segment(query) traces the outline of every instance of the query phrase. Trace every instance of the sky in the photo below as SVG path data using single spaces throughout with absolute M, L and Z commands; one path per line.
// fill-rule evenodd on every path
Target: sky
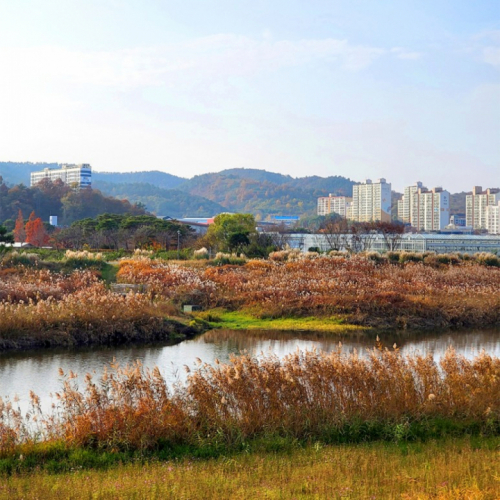
M 500 187 L 500 2 L 496 0 L 162 0 L 0 0 L 0 161 L 90 163 L 96 171 L 124 171 L 159 170 L 185 177 L 232 168 L 259 168 L 296 177 L 342 175 L 358 181 L 383 177 L 398 191 L 418 180 L 428 187 L 441 186 L 452 192 L 469 191 L 473 185 Z

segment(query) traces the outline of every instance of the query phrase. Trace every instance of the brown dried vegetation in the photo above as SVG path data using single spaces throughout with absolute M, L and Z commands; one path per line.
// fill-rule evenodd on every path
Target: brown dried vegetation
M 83 390 L 78 388 L 75 374 L 65 375 L 64 388 L 58 395 L 54 413 L 47 415 L 40 410 L 38 398 L 33 394 L 33 406 L 28 420 L 9 403 L 0 403 L 0 455 L 9 455 L 23 442 L 34 442 L 40 435 L 46 440 L 62 440 L 69 446 L 116 450 L 153 449 L 161 443 L 197 445 L 203 443 L 231 446 L 256 437 L 281 436 L 304 440 L 340 440 L 358 435 L 365 439 L 409 439 L 415 424 L 432 436 L 437 421 L 446 421 L 456 426 L 471 427 L 495 434 L 500 431 L 500 360 L 484 353 L 469 361 L 450 349 L 437 365 L 430 355 L 403 356 L 398 350 L 375 350 L 367 357 L 343 354 L 341 347 L 335 352 L 297 352 L 282 359 L 272 356 L 258 359 L 245 355 L 233 358 L 228 365 L 202 365 L 189 376 L 187 383 L 169 390 L 158 369 L 144 371 L 139 363 L 126 368 L 114 366 L 97 381 L 87 374 Z
M 303 258 L 291 261 L 249 261 L 245 266 L 231 266 L 196 268 L 182 267 L 148 259 L 122 261 L 118 277 L 126 282 L 147 283 L 152 291 L 159 296 L 181 303 L 196 303 L 208 308 L 221 307 L 231 309 L 248 308 L 261 317 L 301 316 L 314 314 L 327 316 L 342 315 L 351 323 L 377 327 L 420 328 L 496 325 L 500 323 L 500 268 L 483 266 L 478 260 L 457 260 L 458 263 L 433 266 L 411 261 L 393 264 L 386 260 L 378 263 L 367 256 L 337 256 L 319 257 Z

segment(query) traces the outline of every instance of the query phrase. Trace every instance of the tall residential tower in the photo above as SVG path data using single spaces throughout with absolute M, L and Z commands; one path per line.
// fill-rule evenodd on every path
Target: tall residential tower
M 434 188 L 430 191 L 419 182 L 413 185 L 405 188 L 403 198 L 398 203 L 398 217 L 402 222 L 409 223 L 411 226 L 420 231 L 435 231 L 442 230 L 449 223 L 450 213 L 450 193 L 440 187 Z
M 474 230 L 487 229 L 486 210 L 487 206 L 492 205 L 497 205 L 500 200 L 500 189 L 487 189 L 483 193 L 481 186 L 475 186 L 472 190 L 472 194 L 466 196 L 466 225 L 472 227 Z
M 353 186 L 353 198 L 350 212 L 352 220 L 360 222 L 387 221 L 391 221 L 391 184 L 386 181 L 383 177 L 375 182 L 368 179 L 363 183 L 359 184 Z

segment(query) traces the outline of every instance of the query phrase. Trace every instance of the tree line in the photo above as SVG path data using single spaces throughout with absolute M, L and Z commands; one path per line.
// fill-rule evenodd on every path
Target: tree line
M 57 216 L 61 225 L 69 225 L 80 219 L 97 216 L 104 213 L 142 215 L 146 214 L 145 206 L 138 204 L 132 204 L 127 200 L 122 200 L 104 196 L 100 191 L 90 188 L 75 190 L 58 179 L 54 181 L 44 179 L 31 188 L 21 184 L 9 188 L 0 175 L 0 222 L 9 231 L 13 230 L 20 211 L 25 214 L 29 214 L 33 212 L 44 221 L 48 221 L 50 216 Z
M 87 218 L 74 222 L 71 226 L 60 231 L 54 236 L 54 244 L 60 248 L 80 249 L 86 247 L 97 249 L 117 249 L 133 250 L 137 248 L 149 248 L 157 250 L 174 250 L 180 246 L 184 247 L 192 244 L 195 237 L 194 232 L 190 227 L 173 220 L 164 220 L 151 215 L 112 214 L 106 213 L 93 218 Z

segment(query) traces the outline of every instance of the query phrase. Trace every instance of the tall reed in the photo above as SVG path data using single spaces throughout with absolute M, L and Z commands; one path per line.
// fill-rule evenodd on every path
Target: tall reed
M 460 432 L 471 430 L 498 434 L 500 430 L 500 360 L 483 352 L 471 361 L 449 349 L 438 365 L 429 355 L 403 355 L 397 350 L 375 350 L 367 357 L 343 353 L 341 348 L 331 353 L 313 351 L 297 352 L 281 359 L 273 355 L 258 359 L 245 354 L 232 358 L 230 364 L 202 365 L 190 375 L 186 384 L 169 389 L 158 369 L 144 370 L 139 362 L 124 368 L 114 365 L 96 382 L 90 374 L 85 377 L 84 387 L 80 389 L 73 373 L 65 375 L 63 390 L 58 394 L 54 412 L 45 414 L 40 410 L 38 399 L 34 396 L 30 419 L 37 418 L 37 433 L 46 440 L 63 440 L 68 446 L 87 447 L 111 450 L 144 450 L 166 445 L 187 444 L 195 446 L 205 443 L 221 446 L 235 446 L 255 437 L 282 436 L 303 440 L 402 439 L 451 432 L 447 428 Z M 4 403 L 0 407 L 0 447 L 7 456 L 22 442 L 36 439 L 29 421 Z M 442 429 L 439 422 L 448 422 Z

